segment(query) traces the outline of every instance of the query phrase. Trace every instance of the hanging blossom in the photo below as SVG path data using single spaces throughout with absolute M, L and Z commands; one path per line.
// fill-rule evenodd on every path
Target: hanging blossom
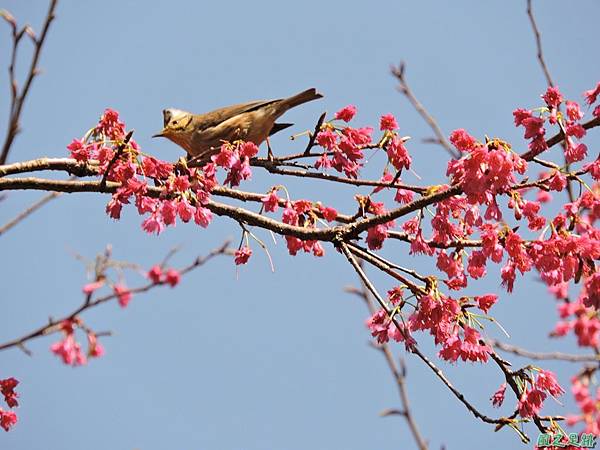
M 15 389 L 19 383 L 19 381 L 12 377 L 4 379 L 0 379 L 0 392 L 9 408 L 16 408 L 19 404 L 17 399 L 19 396 Z M 9 431 L 18 421 L 18 417 L 14 411 L 6 410 L 0 407 L 0 425 L 5 431 Z
M 546 399 L 550 396 L 554 398 L 559 397 L 565 392 L 558 382 L 555 375 L 552 372 L 541 369 L 533 368 L 528 368 L 517 375 L 517 385 L 520 392 L 517 405 L 517 411 L 522 418 L 529 418 L 538 416 Z M 490 399 L 493 406 L 500 407 L 505 400 L 506 383 L 503 383 Z
M 591 375 L 587 372 L 582 373 L 571 378 L 571 391 L 580 414 L 572 414 L 567 417 L 567 425 L 574 426 L 578 424 L 583 424 L 583 433 L 591 433 L 596 436 L 600 434 L 600 388 L 594 386 L 591 379 Z
M 351 178 L 357 178 L 364 161 L 364 148 L 373 148 L 372 137 L 373 129 L 369 127 L 356 128 L 349 126 L 340 127 L 331 122 L 327 122 L 322 125 L 315 139 L 316 143 L 322 147 L 325 151 L 315 164 L 316 169 L 326 169 L 333 168 Z M 394 116 L 389 113 L 380 118 L 380 129 L 384 134 L 380 142 L 376 147 L 384 148 L 388 156 L 388 161 L 398 170 L 409 169 L 412 161 L 404 144 L 404 140 L 398 136 L 397 131 L 398 125 Z M 334 120 L 342 120 L 347 123 L 353 120 L 356 113 L 356 107 L 350 105 L 343 108 L 334 114 Z
M 82 322 L 78 319 L 70 319 L 64 321 L 60 324 L 60 328 L 64 336 L 62 340 L 51 345 L 50 350 L 57 356 L 62 359 L 63 363 L 67 365 L 77 366 L 86 364 L 88 358 L 101 357 L 104 353 L 104 349 L 98 341 L 96 336 L 92 331 L 87 331 L 88 347 L 87 357 L 83 352 L 80 344 L 76 341 L 75 334 L 76 328 L 81 328 Z

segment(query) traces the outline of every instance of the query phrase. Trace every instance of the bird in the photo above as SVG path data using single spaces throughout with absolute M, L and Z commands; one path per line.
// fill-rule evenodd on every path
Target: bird
M 323 97 L 315 88 L 311 88 L 290 97 L 271 100 L 259 100 L 223 107 L 204 114 L 195 114 L 173 108 L 163 109 L 163 130 L 151 137 L 165 137 L 181 147 L 187 152 L 189 158 L 196 160 L 204 159 L 219 152 L 221 146 L 225 141 L 232 142 L 239 140 L 252 142 L 258 146 L 271 135 L 293 125 L 289 123 L 275 123 L 275 121 L 289 109 Z

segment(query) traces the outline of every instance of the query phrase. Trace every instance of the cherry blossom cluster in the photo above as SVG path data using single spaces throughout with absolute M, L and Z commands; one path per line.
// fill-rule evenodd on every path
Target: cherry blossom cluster
M 262 205 L 262 211 L 267 212 L 276 213 L 283 203 L 281 218 L 283 223 L 308 229 L 316 229 L 319 222 L 334 222 L 339 214 L 333 207 L 325 206 L 320 202 L 312 202 L 309 200 L 293 200 L 280 198 L 277 194 L 279 189 L 283 189 L 287 194 L 287 190 L 282 186 L 275 186 L 261 199 Z M 320 257 L 324 255 L 324 249 L 320 241 L 314 240 L 304 240 L 291 236 L 285 236 L 286 243 L 289 254 L 293 256 L 300 251 L 307 253 L 312 253 L 315 257 Z M 252 255 L 252 251 L 247 242 L 242 246 L 243 240 L 239 249 L 236 251 L 234 260 L 237 265 L 246 264 Z M 244 230 L 243 236 L 247 238 L 251 234 Z
M 313 203 L 307 200 L 298 200 L 292 202 L 288 201 L 282 213 L 282 222 L 290 225 L 299 226 L 311 229 L 316 227 L 318 221 L 318 217 L 315 213 Z M 312 240 L 305 241 L 292 236 L 285 236 L 288 250 L 290 255 L 295 255 L 301 250 L 308 253 L 312 252 L 315 256 L 319 257 L 324 255 L 324 250 L 320 241 Z M 319 203 L 315 204 L 325 219 L 332 222 L 337 216 L 337 212 L 332 207 L 324 207 Z
M 554 374 L 550 372 L 537 368 L 529 367 L 521 371 L 515 379 L 520 393 L 517 406 L 518 411 L 521 417 L 526 418 L 537 416 L 542 408 L 544 400 L 549 396 L 556 398 L 560 396 L 565 392 L 559 384 Z M 493 406 L 500 407 L 505 400 L 506 383 L 503 383 L 493 395 L 491 399 Z
M 433 288 L 430 293 L 419 298 L 418 308 L 414 306 L 406 321 L 402 308 L 409 303 L 404 298 L 404 289 L 401 285 L 389 290 L 387 299 L 394 308 L 391 315 L 380 309 L 367 320 L 367 326 L 380 344 L 392 339 L 398 342 L 404 342 L 408 349 L 416 342 L 410 334 L 415 331 L 428 331 L 434 339 L 436 345 L 442 345 L 439 355 L 442 359 L 453 362 L 457 360 L 487 362 L 491 348 L 481 340 L 481 336 L 477 330 L 468 324 L 473 322 L 474 315 L 468 311 L 475 306 L 486 314 L 497 300 L 497 295 L 491 294 L 471 298 L 465 297 L 458 300 L 445 296 Z
M 585 433 L 591 433 L 597 436 L 600 436 L 600 388 L 593 385 L 592 380 L 593 369 L 591 370 L 585 370 L 581 373 L 571 378 L 571 391 L 580 413 L 576 415 L 571 415 L 567 417 L 567 425 L 574 426 L 579 423 L 583 424 Z
M 78 366 L 87 364 L 88 358 L 94 358 L 101 357 L 104 353 L 104 347 L 98 342 L 96 334 L 87 328 L 79 318 L 74 318 L 63 321 L 60 325 L 60 330 L 63 334 L 63 338 L 59 341 L 52 344 L 50 348 L 53 353 L 61 359 L 64 364 L 74 366 Z M 81 345 L 76 339 L 75 332 L 78 328 L 82 330 L 86 333 L 88 346 L 87 353 L 83 353 Z
M 585 299 L 589 298 L 586 293 L 585 284 L 578 298 L 574 301 L 568 301 L 567 283 L 562 283 L 551 287 L 551 291 L 556 295 L 559 301 L 557 306 L 558 314 L 560 318 L 551 334 L 554 337 L 561 337 L 565 336 L 571 332 L 575 335 L 578 345 L 582 347 L 590 347 L 595 349 L 600 347 L 600 320 L 598 317 L 596 307 L 589 307 L 584 304 Z M 597 274 L 596 274 L 587 279 L 588 281 L 597 279 Z
M 542 97 L 546 105 L 534 111 L 519 109 L 514 112 L 516 126 L 526 127 L 525 138 L 531 140 L 529 148 L 538 154 L 546 144 L 545 122 L 555 126 L 564 133 L 566 166 L 557 165 L 549 172 L 543 172 L 534 184 L 518 180 L 528 170 L 528 162 L 511 148 L 511 144 L 496 138 L 480 142 L 464 130 L 455 130 L 449 140 L 464 156 L 447 164 L 450 184 L 435 187 L 428 192 L 442 192 L 459 185 L 463 195 L 454 195 L 437 202 L 428 226 L 432 229 L 430 239 L 423 238 L 424 215 L 420 212 L 400 225 L 410 242 L 410 253 L 436 256 L 438 269 L 447 275 L 444 283 L 450 290 L 461 290 L 467 287 L 469 278 L 478 279 L 487 275 L 487 262 L 504 263 L 501 269 L 502 283 L 509 293 L 513 290 L 517 272 L 523 274 L 535 269 L 540 277 L 559 298 L 566 299 L 569 286 L 579 284 L 581 291 L 577 302 L 564 301 L 559 307 L 562 318 L 573 318 L 559 323 L 553 335 L 562 336 L 573 330 L 580 345 L 597 347 L 600 328 L 597 311 L 600 306 L 600 277 L 593 262 L 600 259 L 600 233 L 594 224 L 600 215 L 600 190 L 596 184 L 589 187 L 581 177 L 586 174 L 598 182 L 598 159 L 577 169 L 573 166 L 587 156 L 587 147 L 580 140 L 586 135 L 580 120 L 585 116 L 576 102 L 566 101 L 566 115 L 559 110 L 564 101 L 558 88 L 550 88 Z M 396 293 L 403 285 L 387 293 L 391 314 L 382 309 L 367 320 L 367 326 L 379 343 L 391 339 L 411 345 L 411 333 L 418 330 L 427 330 L 440 347 L 439 356 L 447 361 L 487 361 L 491 351 L 476 328 L 484 328 L 477 317 L 485 317 L 498 298 L 495 294 L 455 298 L 442 294 L 433 283 L 422 293 L 415 294 L 416 304 L 398 299 Z M 518 411 L 523 418 L 536 416 L 548 395 L 558 396 L 562 390 L 551 373 L 541 370 L 536 377 L 524 378 L 520 389 Z M 568 203 L 549 221 L 542 214 L 542 205 L 550 200 L 549 191 L 566 192 L 569 180 L 577 182 L 582 188 L 582 194 Z M 511 210 L 515 223 L 526 221 L 526 229 L 539 234 L 528 239 L 524 232 L 508 226 L 502 211 L 500 197 L 505 197 L 506 207 Z M 369 232 L 376 238 L 366 239 L 370 249 L 380 249 L 392 223 Z M 585 93 L 586 101 L 592 105 L 600 91 L 596 89 Z M 476 238 L 479 243 L 471 250 L 459 244 Z M 537 200 L 530 200 L 525 197 L 531 191 L 537 194 Z M 471 312 L 473 307 L 478 307 L 484 315 L 479 316 Z M 384 213 L 385 209 L 382 204 L 376 214 Z M 500 401 L 500 392 L 494 398 L 497 405 Z M 407 303 L 413 312 L 405 313 Z
M 204 167 L 204 171 L 212 174 L 216 168 L 222 168 L 228 173 L 222 185 L 229 185 L 233 187 L 239 186 L 242 181 L 251 179 L 252 173 L 250 166 L 250 159 L 258 154 L 258 148 L 254 143 L 238 141 L 234 143 L 224 143 L 221 147 L 219 153 L 211 157 L 212 162 Z
M 204 206 L 210 195 L 210 190 L 217 184 L 215 163 L 206 164 L 203 169 L 188 168 L 183 164 L 176 165 L 142 154 L 138 145 L 126 132 L 125 125 L 120 121 L 117 111 L 106 109 L 97 126 L 88 132 L 83 139 L 75 140 L 67 147 L 72 157 L 78 161 L 95 164 L 98 174 L 103 176 L 104 180 L 120 184 L 106 208 L 106 212 L 111 218 L 120 219 L 123 206 L 133 201 L 140 215 L 147 215 L 142 224 L 142 228 L 147 232 L 159 234 L 167 226 L 175 226 L 178 217 L 184 222 L 192 221 L 206 228 L 212 219 L 212 213 Z M 233 156 L 225 162 L 223 154 L 219 154 L 217 160 L 219 164 L 231 164 L 227 182 L 235 184 L 236 180 L 242 179 L 247 175 L 243 168 L 238 171 Z M 161 197 L 155 198 L 148 195 L 148 184 L 149 178 L 162 188 Z
M 19 396 L 15 389 L 19 383 L 19 381 L 12 377 L 5 379 L 0 379 L 0 390 L 5 402 L 9 408 L 15 408 L 19 404 L 17 399 Z M 15 411 L 5 410 L 0 406 L 0 425 L 5 431 L 9 431 L 17 422 L 18 418 Z
M 97 162 L 98 173 L 108 180 L 121 183 L 106 208 L 107 214 L 114 219 L 120 218 L 123 205 L 134 202 L 140 215 L 148 214 L 141 226 L 146 232 L 159 234 L 167 226 L 175 226 L 178 217 L 184 223 L 192 221 L 206 228 L 212 220 L 212 212 L 205 207 L 213 187 L 218 185 L 217 174 L 220 169 L 227 174 L 222 184 L 236 187 L 244 180 L 251 179 L 250 159 L 258 153 L 258 147 L 250 142 L 224 143 L 211 160 L 200 168 L 188 168 L 186 163 L 172 164 L 141 154 L 140 149 L 133 139 L 127 139 L 125 127 L 114 110 L 107 109 L 97 125 L 80 140 L 74 140 L 68 147 L 74 159 L 85 162 Z M 315 210 L 326 220 L 333 221 L 337 214 L 333 208 L 326 207 L 303 200 L 289 202 L 283 211 L 282 222 L 312 228 L 316 227 L 317 218 Z M 304 241 L 287 236 L 289 252 L 295 255 L 300 249 L 320 257 L 323 253 L 322 243 L 315 241 Z M 274 189 L 263 200 L 264 212 L 275 212 L 278 208 L 279 200 Z M 236 264 L 246 264 L 251 254 L 251 249 L 247 246 L 239 249 L 235 259 Z M 162 187 L 159 198 L 148 196 L 148 179 Z M 125 290 L 121 297 L 123 305 L 128 302 L 128 295 Z
M 378 144 L 374 144 L 372 139 L 373 127 L 367 127 L 356 128 L 346 125 L 340 126 L 335 121 L 342 121 L 348 123 L 353 119 L 357 111 L 355 105 L 348 105 L 335 113 L 333 121 L 325 122 L 316 136 L 316 143 L 325 150 L 315 164 L 315 168 L 324 170 L 331 168 L 352 178 L 357 178 L 364 159 L 364 148 L 382 148 L 386 151 L 389 163 L 398 171 L 409 169 L 412 161 L 404 144 L 404 139 L 397 135 L 398 123 L 392 114 L 383 115 L 380 119 L 380 129 L 384 133 Z
M 549 87 L 547 91 L 542 97 L 546 105 L 534 111 L 523 109 L 518 109 L 513 112 L 515 125 L 524 128 L 524 139 L 530 139 L 529 148 L 536 155 L 547 149 L 545 123 L 552 125 L 558 125 L 565 135 L 564 155 L 567 163 L 577 162 L 583 160 L 587 154 L 587 146 L 579 141 L 585 136 L 586 131 L 579 121 L 583 118 L 584 114 L 577 102 L 565 100 L 557 87 Z M 584 96 L 587 103 L 591 105 L 596 102 L 600 89 L 597 85 L 596 88 L 585 92 Z M 593 110 L 593 115 L 597 117 L 600 115 L 600 105 Z M 560 109 L 564 102 L 566 115 Z

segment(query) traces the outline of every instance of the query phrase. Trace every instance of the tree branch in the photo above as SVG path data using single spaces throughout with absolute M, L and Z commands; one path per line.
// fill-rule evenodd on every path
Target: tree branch
M 543 71 L 549 86 L 554 86 L 554 83 L 552 79 L 544 58 L 542 47 L 541 39 L 541 35 L 538 28 L 533 14 L 532 7 L 532 0 L 527 0 L 527 14 L 529 18 L 533 33 L 535 37 L 537 50 L 537 58 Z
M 558 352 L 535 352 L 492 339 L 488 339 L 487 342 L 494 347 L 500 350 L 520 356 L 535 360 L 555 360 L 571 362 L 596 362 L 600 361 L 600 355 L 577 355 Z
M 398 67 L 392 66 L 391 70 L 392 75 L 396 78 L 399 83 L 398 90 L 407 97 L 409 101 L 430 127 L 436 136 L 435 142 L 443 147 L 453 159 L 459 159 L 461 156 L 459 152 L 450 144 L 434 118 L 428 112 L 419 100 L 415 96 L 408 84 L 405 77 L 405 63 L 401 62 Z
M 405 419 L 417 445 L 420 450 L 427 450 L 428 446 L 419 429 L 410 407 L 410 403 L 406 387 L 406 367 L 403 358 L 398 358 L 400 369 L 396 364 L 389 343 L 385 342 L 378 345 L 373 344 L 373 348 L 381 351 L 393 376 L 397 386 L 403 410 L 399 412 Z M 348 292 L 355 293 L 363 299 L 371 315 L 377 311 L 373 304 L 372 295 L 362 280 L 361 281 L 362 289 L 346 289 Z
M 71 320 L 87 310 L 114 299 L 119 296 L 113 293 L 94 299 L 86 297 L 82 305 L 69 314 L 59 319 L 50 319 L 47 324 L 31 332 L 16 339 L 0 344 L 0 351 L 15 347 L 23 348 L 25 343 L 29 341 L 55 332 L 59 330 L 61 325 L 64 321 Z M 197 257 L 193 262 L 179 271 L 182 276 L 201 266 L 218 255 L 231 255 L 232 253 L 229 247 L 229 241 L 227 241 L 206 255 Z M 157 283 L 151 282 L 136 288 L 127 290 L 132 294 L 144 293 L 156 287 L 166 285 L 167 281 L 160 281 Z
M 17 49 L 25 28 L 19 33 L 16 32 L 16 24 L 13 24 L 13 47 L 11 61 L 11 65 L 9 69 L 12 97 L 9 119 L 5 140 L 0 153 L 0 165 L 3 165 L 6 161 L 13 142 L 20 129 L 19 121 L 22 110 L 33 80 L 39 72 L 38 64 L 42 49 L 44 43 L 51 23 L 55 17 L 55 11 L 57 4 L 57 0 L 51 0 L 46 18 L 39 38 L 32 37 L 34 44 L 34 51 L 29 70 L 25 83 L 20 93 L 18 91 L 17 83 L 14 71 Z
M 30 215 L 37 210 L 50 201 L 61 195 L 61 192 L 51 192 L 43 197 L 39 200 L 20 213 L 14 218 L 2 226 L 0 228 L 0 236 L 12 228 Z
M 404 184 L 395 182 L 391 183 L 374 180 L 357 179 L 339 176 L 321 172 L 316 172 L 305 169 L 287 169 L 279 167 L 277 159 L 270 161 L 266 159 L 257 158 L 250 161 L 252 166 L 264 168 L 270 173 L 280 175 L 308 178 L 312 178 L 357 186 L 370 186 L 377 187 L 398 188 L 420 193 L 427 191 L 425 187 Z

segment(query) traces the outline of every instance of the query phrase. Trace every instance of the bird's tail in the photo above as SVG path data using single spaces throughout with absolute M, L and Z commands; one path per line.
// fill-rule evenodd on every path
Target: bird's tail
M 307 102 L 309 102 L 323 97 L 323 95 L 317 92 L 315 88 L 310 88 L 300 93 L 290 97 L 282 100 L 281 104 L 285 107 L 284 111 Z

